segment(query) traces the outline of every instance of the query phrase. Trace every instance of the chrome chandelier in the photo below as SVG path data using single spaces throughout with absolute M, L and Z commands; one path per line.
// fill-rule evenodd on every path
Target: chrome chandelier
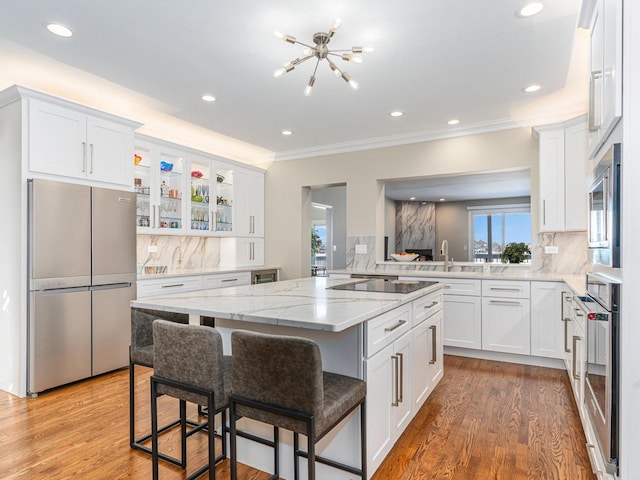
M 329 50 L 328 45 L 331 39 L 342 22 L 338 19 L 332 25 L 328 32 L 321 32 L 314 34 L 313 39 L 314 46 L 308 45 L 299 41 L 295 37 L 278 32 L 274 32 L 275 36 L 289 43 L 303 46 L 302 54 L 302 58 L 296 58 L 284 66 L 274 72 L 274 77 L 278 77 L 293 70 L 297 66 L 310 59 L 315 58 L 316 62 L 314 70 L 304 91 L 305 95 L 309 96 L 315 83 L 316 75 L 319 63 L 323 60 L 327 60 L 329 67 L 336 76 L 340 76 L 356 91 L 359 87 L 358 83 L 345 71 L 340 70 L 332 61 L 328 56 L 334 56 L 348 62 L 358 63 L 362 63 L 362 53 L 374 51 L 373 47 L 363 47 L 355 46 L 350 49 L 340 50 Z

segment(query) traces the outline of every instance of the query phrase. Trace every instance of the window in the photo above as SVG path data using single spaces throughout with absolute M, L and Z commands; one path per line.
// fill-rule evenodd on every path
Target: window
M 470 240 L 469 244 L 473 246 L 469 254 L 471 260 L 477 262 L 501 262 L 500 256 L 506 244 L 514 242 L 522 242 L 530 246 L 531 242 L 531 217 L 529 204 L 521 205 L 505 205 L 474 207 L 469 207 Z M 530 262 L 529 258 L 526 262 Z

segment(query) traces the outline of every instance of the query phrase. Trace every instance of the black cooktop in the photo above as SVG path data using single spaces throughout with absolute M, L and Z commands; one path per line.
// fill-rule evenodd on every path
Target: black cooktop
M 407 294 L 423 288 L 431 286 L 437 283 L 436 281 L 416 281 L 377 279 L 369 279 L 361 281 L 337 285 L 329 288 L 339 290 L 371 292 L 375 292 L 398 293 Z

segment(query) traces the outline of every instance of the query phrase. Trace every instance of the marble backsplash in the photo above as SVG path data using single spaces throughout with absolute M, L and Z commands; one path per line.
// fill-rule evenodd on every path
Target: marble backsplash
M 220 263 L 220 238 L 181 236 L 145 235 L 137 235 L 137 263 L 139 270 L 148 267 L 167 267 L 167 273 L 189 270 L 194 270 L 206 268 L 217 268 Z M 149 252 L 149 246 L 156 246 L 157 252 Z
M 396 204 L 396 226 L 394 252 L 401 252 L 407 249 L 430 249 L 435 253 L 435 205 L 432 201 L 424 204 L 420 202 L 402 202 L 398 201 Z
M 503 272 L 511 268 L 529 268 L 532 273 L 550 273 L 583 274 L 590 270 L 592 266 L 588 259 L 586 232 L 558 232 L 556 233 L 542 233 L 537 236 L 532 243 L 532 262 L 530 266 L 522 265 L 513 266 L 498 264 L 491 264 L 491 272 Z M 376 270 L 382 273 L 387 270 L 397 269 L 401 264 L 376 264 L 375 236 L 348 236 L 347 241 L 347 269 L 360 270 L 365 269 Z M 410 268 L 418 270 L 442 270 L 442 265 L 441 263 L 411 263 Z M 450 271 L 473 271 L 482 270 L 483 265 L 454 265 Z M 544 254 L 544 246 L 558 246 L 559 254 Z M 366 253 L 356 253 L 356 245 L 366 245 Z M 408 264 L 400 268 L 408 268 Z

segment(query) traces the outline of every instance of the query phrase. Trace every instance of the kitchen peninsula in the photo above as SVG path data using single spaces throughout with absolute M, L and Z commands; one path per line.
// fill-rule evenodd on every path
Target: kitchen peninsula
M 215 318 L 215 327 L 222 333 L 225 353 L 230 353 L 230 331 L 241 329 L 311 338 L 320 346 L 325 370 L 361 378 L 367 382 L 367 445 L 368 473 L 372 475 L 443 375 L 442 360 L 442 284 L 437 282 L 399 282 L 394 284 L 402 291 L 408 285 L 417 289 L 408 293 L 394 293 L 365 290 L 368 280 L 313 277 L 286 281 L 185 293 L 178 295 L 145 298 L 131 302 L 134 316 L 137 309 L 187 314 L 191 323 L 200 323 L 202 318 Z M 357 419 L 351 416 L 338 429 L 337 433 L 322 440 L 318 445 L 318 454 L 350 464 L 358 465 L 359 451 L 359 427 Z M 265 447 L 249 441 L 239 442 L 239 461 L 268 472 L 273 470 L 271 453 Z M 282 432 L 281 476 L 292 479 L 293 471 L 290 434 Z M 347 479 L 349 474 L 317 464 L 318 478 Z M 249 428 L 261 435 L 268 436 L 270 430 L 261 424 L 253 423 Z M 333 289 L 343 284 L 353 284 L 353 290 Z

